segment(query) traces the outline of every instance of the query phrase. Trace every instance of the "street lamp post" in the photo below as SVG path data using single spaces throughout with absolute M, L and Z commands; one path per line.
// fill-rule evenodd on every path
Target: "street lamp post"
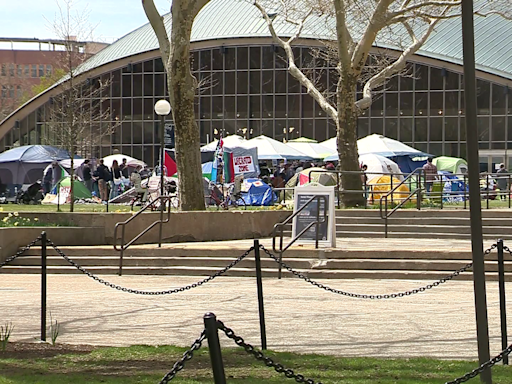
M 163 198 L 164 194 L 164 170 L 165 148 L 165 117 L 170 113 L 171 109 L 170 103 L 163 99 L 156 102 L 154 108 L 156 114 L 160 116 L 160 143 L 161 147 L 160 156 L 160 171 L 161 175 L 160 182 L 160 228 L 159 243 L 159 247 L 161 247 L 162 235 L 163 216 L 164 208 L 164 202 Z

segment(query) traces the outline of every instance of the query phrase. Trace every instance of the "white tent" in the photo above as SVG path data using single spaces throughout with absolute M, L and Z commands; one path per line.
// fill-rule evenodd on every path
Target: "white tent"
M 405 144 L 397 140 L 391 139 L 381 135 L 373 134 L 357 140 L 358 153 L 361 155 L 369 153 L 377 154 L 385 157 L 408 156 L 428 157 L 429 155 Z
M 336 154 L 335 150 L 333 151 L 326 147 L 321 144 L 312 142 L 294 142 L 288 141 L 287 145 L 315 159 L 322 159 L 330 155 Z
M 140 165 L 144 167 L 147 165 L 142 161 L 126 155 L 120 154 L 113 154 L 115 155 L 110 155 L 103 158 L 104 162 L 104 163 L 107 167 L 111 168 L 114 160 L 117 160 L 119 166 L 120 165 L 122 164 L 122 159 L 127 159 L 127 165 L 131 167 L 136 167 Z
M 239 146 L 245 148 L 252 148 L 256 147 L 258 151 L 258 156 L 259 160 L 311 160 L 312 158 L 306 154 L 288 145 L 268 137 L 262 135 L 246 141 Z
M 246 140 L 240 136 L 236 135 L 231 135 L 223 138 L 223 147 L 228 148 L 232 148 L 240 146 L 243 143 L 247 141 L 248 140 Z M 216 149 L 218 144 L 218 140 L 217 139 L 200 148 L 201 152 L 214 152 Z
M 337 154 L 337 139 L 338 138 L 334 137 L 332 138 L 320 143 L 323 146 L 327 148 L 335 154 Z
M 361 155 L 371 153 L 386 157 L 409 156 L 424 157 L 428 157 L 429 155 L 405 144 L 397 140 L 391 139 L 381 135 L 376 134 L 372 134 L 358 140 L 357 142 L 358 154 Z M 321 143 L 323 146 L 336 151 L 336 137 L 335 137 Z M 329 156 L 323 160 L 326 161 L 333 161 L 337 160 L 337 155 L 336 158 Z
M 400 180 L 403 180 L 403 176 L 398 164 L 391 160 L 385 157 L 375 154 L 366 154 L 359 156 L 359 162 L 361 166 L 364 165 L 368 167 L 366 172 L 369 180 L 377 176 L 390 173 L 396 174 L 398 175 L 392 175 Z

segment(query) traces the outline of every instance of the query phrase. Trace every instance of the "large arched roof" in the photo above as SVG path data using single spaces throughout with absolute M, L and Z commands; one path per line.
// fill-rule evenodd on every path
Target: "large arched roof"
M 250 2 L 242 0 L 211 0 L 199 13 L 194 23 L 191 38 L 192 42 L 221 39 L 256 37 L 270 37 L 267 26 L 260 13 Z M 492 15 L 485 17 L 475 16 L 476 65 L 479 70 L 512 80 L 512 21 L 497 15 Z M 158 41 L 149 23 L 123 37 L 88 60 L 81 69 L 86 71 L 123 58 L 158 49 Z M 459 18 L 442 21 L 418 54 L 427 57 L 460 65 L 462 61 L 461 20 Z M 306 25 L 301 37 L 307 39 L 329 39 L 332 35 L 332 26 L 328 20 L 312 17 Z M 279 22 L 278 18 L 275 23 L 277 33 L 282 36 L 290 36 L 295 30 L 295 26 Z M 170 13 L 164 17 L 166 26 L 170 32 Z

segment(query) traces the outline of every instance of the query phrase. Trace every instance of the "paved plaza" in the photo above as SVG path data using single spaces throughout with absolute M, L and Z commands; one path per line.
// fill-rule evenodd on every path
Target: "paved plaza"
M 268 347 L 273 350 L 329 354 L 344 356 L 409 357 L 424 356 L 455 359 L 477 359 L 473 289 L 472 281 L 452 281 L 422 293 L 406 297 L 386 300 L 369 300 L 355 299 L 327 292 L 296 278 L 274 279 L 264 279 L 264 292 Z M 122 346 L 137 344 L 173 344 L 183 346 L 189 345 L 202 332 L 202 317 L 207 312 L 214 312 L 218 318 L 249 342 L 260 346 L 256 282 L 254 278 L 219 277 L 203 286 L 172 295 L 145 296 L 126 293 L 104 286 L 84 275 L 49 275 L 48 280 L 48 310 L 61 325 L 58 341 L 64 343 Z M 40 336 L 40 275 L 0 274 L 0 325 L 11 320 L 15 328 L 11 340 L 33 342 Z M 426 285 L 430 281 L 349 279 L 321 281 L 334 288 L 350 292 L 371 294 L 399 292 Z M 125 287 L 146 290 L 163 290 L 179 287 L 198 281 L 199 277 L 153 276 L 110 276 L 101 276 L 111 282 Z M 487 290 L 492 357 L 501 350 L 498 287 L 497 282 L 487 282 Z M 512 334 L 512 305 L 509 298 L 509 334 Z M 220 337 L 225 346 L 235 345 L 225 337 Z M 507 283 L 508 293 L 512 287 L 512 283 Z M 468 241 L 463 248 L 470 247 Z

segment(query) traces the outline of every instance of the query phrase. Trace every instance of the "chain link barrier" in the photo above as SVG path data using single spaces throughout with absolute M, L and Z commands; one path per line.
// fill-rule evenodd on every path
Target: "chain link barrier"
M 24 247 L 23 247 L 15 254 L 4 261 L 0 263 L 0 268 L 4 267 L 6 265 L 21 256 L 33 246 L 43 238 L 40 234 L 38 237 Z
M 162 379 L 158 384 L 166 384 L 173 380 L 176 376 L 178 372 L 182 370 L 185 366 L 186 362 L 192 359 L 194 351 L 196 351 L 201 348 L 202 344 L 206 337 L 206 332 L 207 331 L 203 330 L 199 337 L 194 341 L 189 350 L 186 351 L 182 356 L 182 358 L 175 363 L 172 368 Z
M 320 382 L 316 383 L 313 379 L 306 379 L 303 375 L 296 373 L 291 369 L 287 369 L 281 364 L 274 362 L 271 358 L 267 357 L 260 351 L 250 344 L 245 342 L 243 338 L 235 334 L 233 330 L 225 326 L 221 320 L 217 320 L 217 324 L 218 328 L 225 333 L 227 337 L 233 340 L 238 346 L 243 347 L 245 351 L 249 354 L 254 356 L 258 360 L 264 362 L 266 366 L 274 368 L 276 372 L 284 374 L 288 378 L 296 379 L 294 380 L 298 383 L 317 384 L 323 384 Z
M 261 249 L 272 259 L 294 275 L 317 287 L 325 290 L 329 292 L 354 298 L 365 299 L 390 299 L 400 297 L 409 296 L 415 294 L 420 293 L 438 286 L 451 280 L 455 277 L 466 271 L 472 267 L 473 263 L 466 264 L 465 266 L 457 270 L 451 274 L 432 283 L 422 287 L 398 293 L 369 295 L 367 294 L 361 294 L 348 292 L 333 288 L 313 280 L 304 274 L 295 270 L 285 263 L 279 260 L 279 258 L 266 249 L 263 245 L 260 245 Z M 491 251 L 497 247 L 497 244 L 493 244 L 490 248 L 485 251 L 483 255 L 488 255 Z
M 93 274 L 71 259 L 67 256 L 49 239 L 47 241 L 50 246 L 62 257 L 70 264 L 76 268 L 81 272 L 99 283 L 111 288 L 124 292 L 142 295 L 164 295 L 177 293 L 192 289 L 200 286 L 227 272 L 230 269 L 247 257 L 254 249 L 254 247 L 252 247 L 243 254 L 228 265 L 214 274 L 200 281 L 183 287 L 168 290 L 158 291 L 146 291 L 128 288 L 123 287 L 107 281 Z
M 456 379 L 445 383 L 446 384 L 458 384 L 466 382 L 482 373 L 485 369 L 492 368 L 494 365 L 503 360 L 504 357 L 510 355 L 512 352 L 512 343 L 508 348 L 504 350 L 498 355 L 486 362 L 482 364 L 477 368 Z
M 511 257 L 512 255 L 512 250 L 508 247 L 504 245 L 503 247 L 504 251 L 508 252 L 510 255 Z

